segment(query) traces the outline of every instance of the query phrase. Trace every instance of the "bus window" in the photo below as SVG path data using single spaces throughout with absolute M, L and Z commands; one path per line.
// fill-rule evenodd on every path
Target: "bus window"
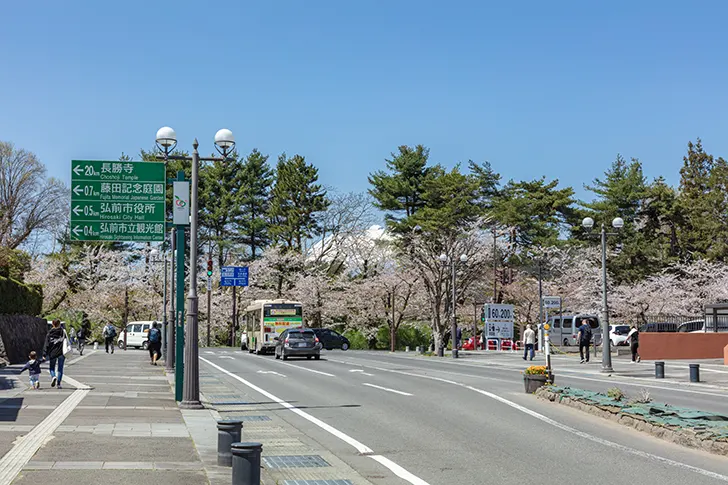
M 563 329 L 570 331 L 572 330 L 573 324 L 572 318 L 564 318 L 563 321 Z

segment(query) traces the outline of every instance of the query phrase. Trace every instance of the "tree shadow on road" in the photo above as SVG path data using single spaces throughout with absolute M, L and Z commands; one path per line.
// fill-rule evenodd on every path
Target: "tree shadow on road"
M 19 412 L 23 405 L 23 398 L 6 398 L 4 399 L 0 398 L 0 422 L 13 422 L 17 421 L 18 416 Z M 0 382 L 2 379 L 0 377 Z

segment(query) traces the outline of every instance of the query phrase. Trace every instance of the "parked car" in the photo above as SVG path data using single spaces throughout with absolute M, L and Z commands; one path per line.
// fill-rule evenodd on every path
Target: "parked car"
M 346 351 L 350 346 L 350 341 L 344 336 L 333 330 L 322 328 L 312 328 L 314 332 L 319 339 L 323 348 L 327 350 L 338 349 Z
M 630 331 L 630 325 L 609 325 L 609 333 L 612 346 L 623 346 L 627 345 L 627 338 Z
M 126 328 L 126 346 L 128 347 L 141 348 L 145 350 L 148 348 L 148 333 L 153 321 L 135 321 L 128 324 Z M 124 331 L 123 331 L 117 335 L 118 341 L 118 346 L 120 349 L 124 349 Z
M 295 329 L 288 329 L 281 333 L 279 337 L 273 338 L 276 343 L 275 350 L 275 358 L 286 360 L 292 356 L 305 357 L 309 359 L 313 358 L 320 360 L 320 353 L 322 346 L 319 339 L 312 329 L 307 329 L 297 328 Z
M 642 333 L 647 332 L 669 333 L 678 331 L 678 324 L 674 323 L 656 322 L 654 323 L 648 323 L 640 327 L 639 331 Z

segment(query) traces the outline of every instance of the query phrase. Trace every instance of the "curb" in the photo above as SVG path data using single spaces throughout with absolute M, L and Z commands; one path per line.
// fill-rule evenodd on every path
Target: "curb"
M 615 407 L 593 405 L 552 392 L 543 386 L 534 394 L 540 399 L 567 406 L 606 419 L 651 435 L 658 438 L 686 447 L 697 449 L 721 456 L 728 456 L 728 441 L 719 441 L 711 439 L 706 439 L 706 434 L 701 435 L 701 431 L 671 426 L 664 426 L 654 425 L 644 420 L 639 417 L 622 413 Z

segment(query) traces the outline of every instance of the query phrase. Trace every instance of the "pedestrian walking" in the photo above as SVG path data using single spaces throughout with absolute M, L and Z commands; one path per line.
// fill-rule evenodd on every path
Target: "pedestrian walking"
M 152 365 L 157 365 L 157 361 L 160 357 L 161 351 L 161 332 L 158 327 L 158 323 L 154 321 L 148 335 L 148 348 Z
M 49 360 L 49 368 L 51 379 L 51 387 L 55 387 L 62 388 L 62 384 L 63 370 L 65 361 L 64 350 L 64 343 L 68 338 L 67 334 L 61 326 L 60 320 L 53 320 L 51 329 L 48 332 L 45 341 L 43 354 L 45 359 Z
M 74 345 L 76 341 L 77 334 L 75 328 L 73 327 L 71 327 L 69 334 L 70 341 L 71 345 Z
M 579 350 L 581 359 L 581 363 L 588 363 L 590 359 L 590 346 L 592 338 L 592 329 L 589 320 L 585 319 L 582 320 L 582 324 L 579 328 L 578 332 Z
M 111 323 L 107 323 L 103 330 L 102 335 L 105 341 L 105 347 L 106 353 L 109 353 L 109 349 L 111 350 L 111 354 L 113 354 L 115 345 L 114 340 L 117 335 L 115 327 Z
M 460 327 L 457 328 L 456 337 L 457 335 L 456 342 L 456 348 L 459 349 L 460 349 L 462 338 L 462 328 Z
M 524 353 L 523 360 L 527 360 L 527 355 L 528 357 L 530 353 L 530 360 L 532 361 L 534 358 L 534 353 L 536 337 L 536 334 L 531 325 L 532 324 L 528 324 L 524 332 L 523 339 L 525 350 L 524 348 Z
M 79 330 L 77 334 L 77 346 L 79 353 L 79 355 L 83 355 L 83 353 L 88 335 L 89 333 L 88 329 L 83 325 Z
M 30 371 L 29 372 L 29 382 L 32 389 L 40 389 L 41 360 L 37 359 L 37 355 L 36 351 L 31 351 L 29 355 L 29 360 L 24 366 L 21 370 L 21 373 L 26 370 Z
M 628 335 L 628 340 L 630 347 L 632 358 L 633 363 L 641 362 L 641 358 L 638 351 L 639 347 L 639 331 L 636 325 L 633 324 L 630 331 Z

